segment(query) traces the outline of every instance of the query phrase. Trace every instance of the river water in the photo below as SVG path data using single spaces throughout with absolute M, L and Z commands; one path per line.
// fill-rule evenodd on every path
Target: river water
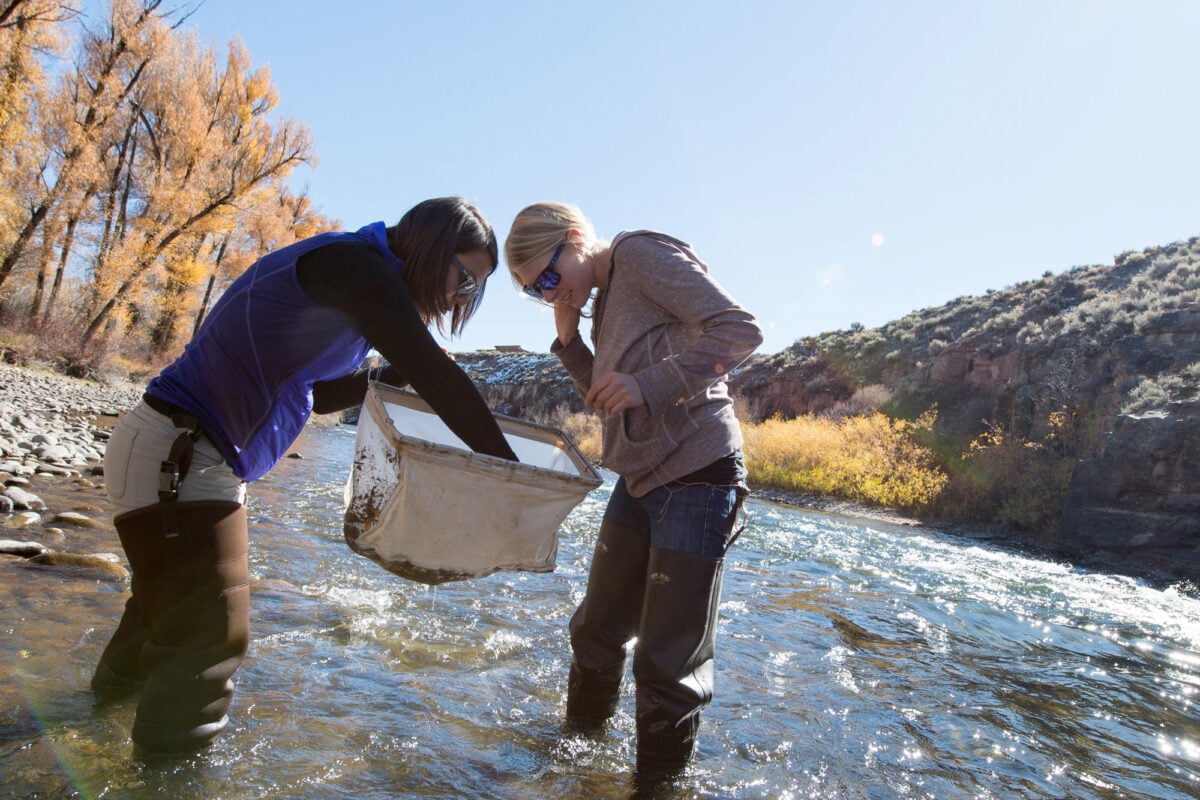
M 1128 578 L 1085 572 L 938 531 L 801 511 L 751 500 L 749 525 L 729 559 L 721 608 L 716 698 L 705 716 L 696 766 L 676 796 L 726 798 L 1180 798 L 1200 797 L 1200 604 L 1194 587 L 1155 588 Z M 633 755 L 632 687 L 628 684 L 614 726 L 598 740 L 562 736 L 560 729 L 568 659 L 567 622 L 582 593 L 594 537 L 611 482 L 594 492 L 569 518 L 561 533 L 558 571 L 551 574 L 508 573 L 434 588 L 397 578 L 347 549 L 341 538 L 342 490 L 354 443 L 350 429 L 309 429 L 297 446 L 304 459 L 287 459 L 251 489 L 252 642 L 248 661 L 239 673 L 231 728 L 206 755 L 170 765 L 143 765 L 130 757 L 132 702 L 96 708 L 87 687 L 90 671 L 122 607 L 125 584 L 64 571 L 3 565 L 6 601 L 0 611 L 0 796 L 48 798 L 612 798 L 629 796 Z M 114 533 L 92 531 L 92 549 L 117 549 Z

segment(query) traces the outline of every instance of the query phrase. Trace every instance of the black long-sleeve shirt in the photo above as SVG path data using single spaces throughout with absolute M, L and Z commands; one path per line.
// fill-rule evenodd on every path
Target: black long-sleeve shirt
M 473 382 L 439 345 L 422 320 L 401 277 L 382 255 L 369 244 L 347 243 L 331 244 L 301 256 L 297 263 L 297 278 L 305 294 L 317 304 L 341 311 L 355 329 L 391 364 L 381 377 L 389 383 L 408 383 L 468 447 L 477 452 L 517 460 Z M 314 411 L 328 413 L 361 403 L 367 387 L 367 371 L 361 370 L 336 380 L 314 384 Z

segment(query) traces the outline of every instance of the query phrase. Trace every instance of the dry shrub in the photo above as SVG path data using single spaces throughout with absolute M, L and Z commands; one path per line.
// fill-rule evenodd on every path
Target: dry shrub
M 876 413 L 833 420 L 808 416 L 786 421 L 777 417 L 758 424 L 742 424 L 750 483 L 754 485 L 836 497 L 914 511 L 924 510 L 935 501 L 947 479 L 932 452 L 918 441 L 931 430 L 937 415 L 933 410 L 914 422 L 892 418 Z
M 857 389 L 850 399 L 836 403 L 821 415 L 833 420 L 840 420 L 851 417 L 869 415 L 882 409 L 891 399 L 891 393 L 888 388 L 880 384 L 874 384 Z
M 36 337 L 30 333 L 7 330 L 0 330 L 0 362 L 21 366 L 28 366 L 33 362 L 37 360 L 36 355 L 38 346 Z
M 568 415 L 562 424 L 562 430 L 588 460 L 594 463 L 600 463 L 602 451 L 602 431 L 600 418 L 594 414 L 586 412 L 580 412 Z
M 1065 500 L 1071 477 L 1077 459 L 1074 453 L 1074 417 L 1067 411 L 1050 413 L 1046 433 L 1039 439 L 1028 440 L 1009 434 L 999 425 L 992 426 L 972 441 L 958 464 L 951 465 L 950 482 L 935 508 L 939 515 L 962 521 L 1000 523 L 1026 532 L 1046 532 L 1055 525 Z
M 128 379 L 140 382 L 156 374 L 171 361 L 172 356 L 156 353 L 140 338 L 133 336 L 99 337 L 85 343 L 82 326 L 71 322 L 55 319 L 30 326 L 23 322 L 0 324 L 0 360 L 20 366 L 42 365 L 73 377 L 103 380 Z

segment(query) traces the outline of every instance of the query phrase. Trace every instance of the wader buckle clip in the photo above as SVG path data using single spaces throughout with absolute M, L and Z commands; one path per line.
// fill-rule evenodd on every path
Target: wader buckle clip
M 160 462 L 158 497 L 163 516 L 163 534 L 165 538 L 176 538 L 180 532 L 176 506 L 180 482 L 187 476 L 192 461 L 194 444 L 202 434 L 199 421 L 193 416 L 177 409 L 171 409 L 170 417 L 180 432 L 173 444 L 166 460 Z
M 158 493 L 160 502 L 164 502 L 176 499 L 178 495 L 178 488 L 181 476 L 178 463 L 164 459 L 160 464 Z

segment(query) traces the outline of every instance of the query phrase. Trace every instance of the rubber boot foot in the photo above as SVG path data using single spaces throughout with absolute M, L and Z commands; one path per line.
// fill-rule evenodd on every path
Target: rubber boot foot
M 677 797 L 676 791 L 679 787 L 680 780 L 684 775 L 686 767 L 680 767 L 672 769 L 639 769 L 635 771 L 633 782 L 633 791 L 631 795 L 631 800 L 665 800 Z
M 132 751 L 133 759 L 147 766 L 172 766 L 184 760 L 205 754 L 210 749 L 212 742 L 210 741 L 201 745 L 195 746 L 189 749 L 171 750 L 162 751 L 149 748 L 135 742 Z
M 135 695 L 141 691 L 146 682 L 146 678 L 130 678 L 116 673 L 102 661 L 97 666 L 90 683 L 91 688 L 95 693 L 99 702 L 104 703 L 118 701 Z
M 608 718 L 600 718 L 576 716 L 570 716 L 565 718 L 563 725 L 563 734 L 590 737 L 597 737 L 603 734 Z

